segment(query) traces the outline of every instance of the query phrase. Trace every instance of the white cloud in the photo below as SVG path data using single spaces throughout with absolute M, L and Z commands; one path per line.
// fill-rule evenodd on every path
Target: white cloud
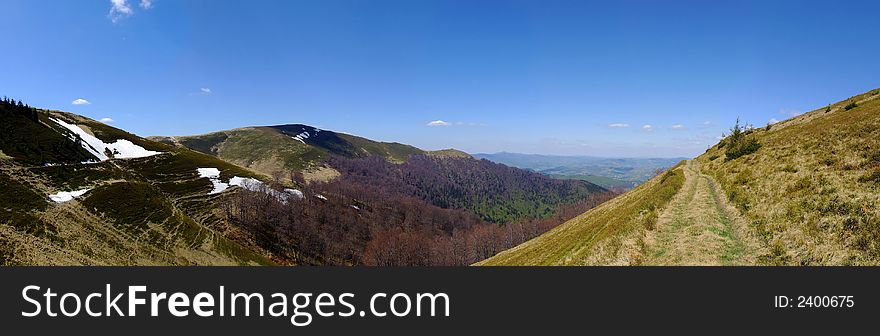
M 768 123 L 771 124 L 775 124 L 779 122 L 780 121 L 774 118 L 770 118 L 772 119 L 769 119 Z
M 102 117 L 99 121 L 102 123 L 107 124 L 112 123 L 115 121 L 111 118 L 107 117 L 103 118 Z
M 628 128 L 630 125 L 626 123 L 611 123 L 613 124 L 609 124 L 608 127 L 615 128 Z
M 675 124 L 670 127 L 673 129 L 679 129 L 677 130 L 685 129 L 685 126 L 682 124 Z
M 76 99 L 71 102 L 73 105 L 87 105 L 91 104 L 88 100 L 80 98 Z
M 134 9 L 128 0 L 110 0 L 111 6 L 108 17 L 113 23 L 117 23 L 121 19 L 128 17 L 134 14 Z M 153 0 L 141 0 L 138 2 L 138 6 L 145 10 L 150 10 L 153 6 Z
M 708 121 L 703 121 L 705 122 L 701 123 L 700 128 L 709 128 L 713 126 L 712 122 Z
M 128 4 L 127 0 L 111 0 L 111 8 L 108 14 L 108 16 L 113 23 L 117 22 L 121 19 L 132 15 L 134 12 L 130 5 Z
M 202 87 L 198 89 L 198 91 L 188 93 L 189 96 L 205 96 L 213 94 L 213 93 L 212 89 L 206 87 Z
M 434 120 L 436 121 L 432 121 L 426 124 L 426 126 L 432 127 L 439 126 L 448 126 L 452 125 L 452 123 L 441 120 Z
M 650 124 L 646 124 L 642 126 L 642 129 L 648 131 L 652 131 L 654 128 L 654 126 Z

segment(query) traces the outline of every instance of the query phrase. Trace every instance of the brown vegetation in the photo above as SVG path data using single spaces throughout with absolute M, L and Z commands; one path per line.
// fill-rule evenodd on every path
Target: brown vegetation
M 303 199 L 292 198 L 286 203 L 264 193 L 244 190 L 228 194 L 223 201 L 223 207 L 229 220 L 244 228 L 254 236 L 258 245 L 283 259 L 286 263 L 301 264 L 361 265 L 397 266 L 402 265 L 467 265 L 491 256 L 500 251 L 524 242 L 585 211 L 613 197 L 613 193 L 603 192 L 593 193 L 574 203 L 557 207 L 552 216 L 541 219 L 524 218 L 499 225 L 486 222 L 469 211 L 439 207 L 409 193 L 374 184 L 357 183 L 350 179 L 338 178 L 329 183 L 302 184 Z M 297 173 L 289 179 L 295 181 L 301 180 Z

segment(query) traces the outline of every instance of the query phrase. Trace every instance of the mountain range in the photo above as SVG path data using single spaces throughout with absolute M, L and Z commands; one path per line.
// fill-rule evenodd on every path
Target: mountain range
M 0 263 L 16 265 L 212 265 L 216 264 L 463 265 L 473 263 L 534 236 L 613 196 L 605 189 L 585 181 L 556 181 L 543 175 L 474 158 L 458 150 L 426 151 L 406 144 L 380 142 L 299 124 L 242 128 L 196 136 L 155 137 L 145 138 L 76 114 L 32 107 L 6 98 L 0 104 L 0 181 L 5 187 L 0 190 Z
M 364 157 L 376 155 L 397 162 L 405 161 L 410 154 L 423 154 L 428 153 L 415 147 L 398 143 L 378 142 L 356 136 L 320 129 L 305 125 L 292 124 L 264 127 L 248 127 L 191 136 L 156 136 L 148 138 L 158 142 L 187 148 L 217 157 L 232 163 L 259 171 L 268 175 L 279 171 L 297 170 L 320 171 L 321 164 L 328 155 L 340 155 L 348 157 Z
M 404 144 L 381 142 L 300 124 L 248 127 L 194 136 L 142 137 L 73 113 L 35 108 L 5 97 L 0 103 L 0 262 L 5 265 L 688 265 L 877 265 L 880 261 L 880 131 L 880 90 L 873 90 L 777 123 L 756 127 L 737 121 L 723 139 L 694 159 L 682 160 L 663 170 L 672 161 L 550 157 L 504 153 L 471 155 L 456 150 L 428 151 Z M 555 169 L 585 175 L 598 168 L 645 181 L 622 195 L 584 180 L 552 178 L 546 173 Z M 521 170 L 495 161 L 530 167 Z

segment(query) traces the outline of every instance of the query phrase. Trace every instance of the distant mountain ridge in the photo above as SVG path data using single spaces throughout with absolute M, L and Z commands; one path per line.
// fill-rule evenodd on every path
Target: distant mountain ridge
M 492 154 L 483 153 L 473 154 L 474 157 L 481 158 L 515 167 L 534 171 L 557 178 L 586 180 L 600 185 L 606 188 L 624 187 L 628 189 L 646 181 L 655 175 L 657 170 L 666 169 L 687 158 L 614 158 L 583 156 L 565 156 L 500 152 Z
M 351 158 L 378 156 L 393 162 L 404 162 L 409 155 L 420 154 L 459 156 L 470 156 L 465 153 L 453 149 L 434 151 L 426 151 L 413 146 L 394 142 L 385 142 L 375 141 L 361 137 L 301 124 L 288 124 L 284 125 L 247 127 L 221 131 L 201 135 L 181 136 L 154 136 L 148 138 L 162 143 L 184 147 L 217 157 L 268 175 L 281 171 L 298 170 L 318 170 L 326 167 L 323 163 L 331 154 Z

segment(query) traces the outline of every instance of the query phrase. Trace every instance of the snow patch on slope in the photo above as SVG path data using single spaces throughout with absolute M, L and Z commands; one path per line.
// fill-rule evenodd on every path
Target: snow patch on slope
M 238 186 L 249 191 L 262 192 L 275 197 L 279 200 L 286 204 L 290 197 L 294 197 L 298 199 L 302 199 L 304 194 L 300 191 L 295 189 L 286 188 L 282 191 L 273 189 L 257 179 L 244 177 L 235 176 L 229 179 L 227 183 L 221 182 L 219 169 L 215 168 L 196 168 L 200 177 L 207 178 L 212 182 L 214 189 L 208 193 L 210 195 L 220 193 L 226 190 L 231 186 Z
M 297 199 L 302 199 L 304 196 L 302 192 L 298 190 L 295 189 L 285 188 L 284 191 L 285 192 L 294 196 L 295 197 L 299 198 Z
M 266 186 L 261 181 L 251 178 L 235 176 L 229 180 L 229 185 L 239 186 L 245 189 L 252 191 L 263 191 L 263 188 L 269 188 Z
M 109 158 L 105 152 L 108 151 L 113 154 L 113 158 L 135 158 L 146 157 L 162 153 L 161 152 L 151 151 L 144 148 L 124 139 L 118 139 L 113 144 L 106 143 L 75 125 L 67 123 L 58 119 L 51 118 L 49 119 L 79 136 L 82 141 L 82 146 L 93 155 L 97 157 L 100 161 L 108 160 Z M 71 140 L 76 140 L 76 137 L 71 137 Z
M 197 168 L 197 171 L 200 177 L 207 178 L 211 181 L 213 186 L 213 190 L 208 193 L 209 195 L 214 194 L 220 193 L 226 190 L 230 186 L 226 183 L 223 183 L 220 179 L 220 173 L 219 169 L 215 168 Z
M 304 144 L 306 144 L 305 143 L 304 139 L 308 139 L 310 135 L 307 131 L 304 131 L 295 136 L 290 137 L 301 142 Z
M 315 134 L 311 134 L 308 130 L 304 130 L 300 133 L 295 136 L 290 137 L 301 142 L 305 144 L 304 140 L 309 138 L 312 136 L 316 136 L 321 130 L 317 128 L 312 128 L 312 132 Z
M 61 203 L 69 201 L 75 198 L 83 195 L 91 189 L 82 189 L 77 191 L 65 192 L 61 192 L 54 194 L 48 196 L 53 201 L 57 203 Z

